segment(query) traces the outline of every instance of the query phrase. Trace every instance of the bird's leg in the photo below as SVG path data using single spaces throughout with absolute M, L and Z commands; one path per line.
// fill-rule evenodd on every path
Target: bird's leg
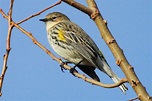
M 78 72 L 75 68 L 84 60 L 82 60 L 76 64 L 75 63 L 75 67 L 74 65 L 70 70 L 70 73 L 75 76 L 74 73 L 74 72 Z
M 66 62 L 63 62 L 60 64 L 61 70 L 63 73 L 65 69 L 66 70 L 64 67 L 64 64 L 66 64 L 66 65 L 72 62 L 64 61 Z

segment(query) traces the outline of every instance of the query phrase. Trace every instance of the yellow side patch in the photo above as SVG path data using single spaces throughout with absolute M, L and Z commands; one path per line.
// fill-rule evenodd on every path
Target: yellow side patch
M 65 37 L 63 36 L 64 32 L 63 30 L 59 30 L 58 33 L 58 40 L 65 41 L 66 41 Z

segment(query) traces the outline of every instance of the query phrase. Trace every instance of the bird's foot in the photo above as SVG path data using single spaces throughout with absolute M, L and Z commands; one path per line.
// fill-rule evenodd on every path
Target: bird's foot
M 75 66 L 69 70 L 72 75 L 75 76 L 74 72 L 78 72 L 77 73 L 79 72 L 75 69 L 77 67 Z
M 72 63 L 67 61 L 66 62 L 62 62 L 60 65 L 62 73 L 63 72 L 65 72 L 63 71 L 67 69 L 64 68 L 64 65 L 67 65 L 68 63 Z
M 78 72 L 77 73 L 79 72 L 75 69 L 83 60 L 80 61 L 80 62 L 75 65 L 75 66 L 70 69 L 70 73 L 75 76 L 74 72 Z

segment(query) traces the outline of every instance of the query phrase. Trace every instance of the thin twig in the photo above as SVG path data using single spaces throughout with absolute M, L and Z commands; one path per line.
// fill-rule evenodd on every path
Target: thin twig
M 7 68 L 7 63 L 9 54 L 11 49 L 10 46 L 10 42 L 12 30 L 14 26 L 13 26 L 11 22 L 12 22 L 12 13 L 14 0 L 11 0 L 10 2 L 10 6 L 8 14 L 8 33 L 7 37 L 6 41 L 7 39 L 6 44 L 6 52 L 3 58 L 3 65 L 2 72 L 0 78 L 0 97 L 2 94 L 2 87 L 4 78 Z
M 138 97 L 134 98 L 133 98 L 127 101 L 133 101 L 138 100 Z
M 112 84 L 107 84 L 100 82 L 102 81 L 99 82 L 95 80 L 88 78 L 84 75 L 80 74 L 76 72 L 74 73 L 76 77 L 80 78 L 87 82 L 92 84 L 95 85 L 106 88 L 114 88 L 120 86 L 122 84 L 127 82 L 127 80 L 128 79 L 124 78 L 120 80 L 119 81 L 119 82 Z
M 34 38 L 32 34 L 28 32 L 21 27 L 19 25 L 12 21 L 12 24 L 22 32 L 30 38 L 33 42 L 35 44 L 38 46 L 50 56 L 51 56 L 51 58 L 61 64 L 62 62 L 63 61 L 59 58 L 58 58 L 54 55 L 46 48 Z M 74 72 L 75 76 L 79 78 L 83 79 L 87 82 L 91 83 L 95 85 L 101 86 L 107 88 L 112 88 L 117 87 L 122 84 L 126 82 L 128 81 L 125 79 L 120 80 L 118 83 L 114 84 L 104 84 L 101 82 L 96 81 L 92 79 L 90 79 L 83 75 L 78 73 L 79 72 Z M 63 67 L 68 70 L 72 69 L 71 68 L 71 67 L 65 64 L 64 63 Z M 2 10 L 0 13 L 2 14 L 4 18 L 8 19 L 8 17 Z
M 39 15 L 47 10 L 48 10 L 53 7 L 60 4 L 62 1 L 63 0 L 59 0 L 59 1 L 52 5 L 42 10 L 37 13 L 33 14 L 30 16 L 26 18 L 25 19 L 18 22 L 16 23 L 19 24 L 20 24 L 34 17 Z
M 92 10 L 89 8 L 73 0 L 61 0 L 64 2 L 70 5 L 83 12 L 86 14 L 88 14 L 90 16 L 92 14 Z

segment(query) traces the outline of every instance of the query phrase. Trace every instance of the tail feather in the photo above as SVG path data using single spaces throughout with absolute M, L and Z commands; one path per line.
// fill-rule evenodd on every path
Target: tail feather
M 126 92 L 128 89 L 125 84 L 121 84 L 119 87 L 124 94 L 126 94 Z M 118 76 L 114 75 L 113 77 L 110 78 L 116 83 L 120 81 L 118 80 L 120 80 Z
M 98 76 L 97 75 L 94 70 L 95 70 L 95 67 L 91 66 L 81 65 L 77 65 L 80 70 L 81 70 L 93 79 L 99 81 L 100 83 L 100 80 Z
M 119 82 L 120 78 L 114 73 L 106 61 L 107 60 L 104 60 L 98 59 L 97 64 L 98 62 L 99 70 L 100 70 L 108 75 L 114 82 L 115 83 Z M 124 91 L 128 90 L 128 89 L 125 84 L 121 84 L 119 87 L 124 94 L 126 94 L 126 92 Z M 102 61 L 102 62 L 101 63 L 101 61 Z

